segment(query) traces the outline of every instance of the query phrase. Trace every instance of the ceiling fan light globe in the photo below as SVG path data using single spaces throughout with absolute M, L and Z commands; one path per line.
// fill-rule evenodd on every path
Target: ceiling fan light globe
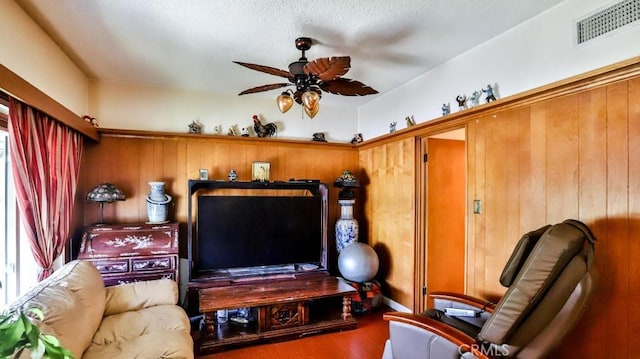
M 303 106 L 305 112 L 309 117 L 310 118 L 314 118 L 319 111 L 319 104 L 316 104 L 316 106 L 310 109 L 305 106 Z
M 301 98 L 305 108 L 312 110 L 313 109 L 319 104 L 320 96 L 317 92 L 312 90 L 308 90 L 302 94 Z
M 294 100 L 293 99 L 288 93 L 285 92 L 278 96 L 276 101 L 278 107 L 282 114 L 283 113 L 287 112 L 293 105 Z

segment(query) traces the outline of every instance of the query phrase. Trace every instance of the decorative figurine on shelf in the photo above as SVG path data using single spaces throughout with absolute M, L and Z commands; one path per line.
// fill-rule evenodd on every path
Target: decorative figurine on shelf
M 220 135 L 222 133 L 222 129 L 221 125 L 215 125 L 213 128 L 213 133 L 216 135 Z
M 485 99 L 487 103 L 491 102 L 492 101 L 496 101 L 496 97 L 495 96 L 493 87 L 489 84 L 488 83 L 486 90 L 484 87 L 482 90 L 485 94 L 486 92 L 486 97 Z
M 458 95 L 456 98 L 457 103 L 458 101 L 459 110 L 463 110 L 468 108 L 467 105 L 467 99 L 466 95 Z
M 237 181 L 237 174 L 235 170 L 233 169 L 231 169 L 228 174 L 228 177 L 229 181 L 233 182 Z
M 471 106 L 474 107 L 479 105 L 479 101 L 482 94 L 482 92 L 477 90 L 473 92 L 469 99 L 471 103 Z
M 396 128 L 397 122 L 395 121 L 389 124 L 389 131 L 390 133 L 394 133 L 396 130 Z
M 242 128 L 241 129 L 241 136 L 243 137 L 247 137 L 251 136 L 249 134 L 249 129 L 248 127 L 244 127 Z
M 232 136 L 239 136 L 240 134 L 240 130 L 239 132 L 238 125 L 236 124 L 234 124 L 229 127 L 229 129 L 227 135 Z
M 363 142 L 363 138 L 362 133 L 358 133 L 354 135 L 354 136 L 350 142 L 351 144 L 355 144 Z
M 336 244 L 338 253 L 348 246 L 353 243 L 358 242 L 358 222 L 353 216 L 353 206 L 355 203 L 355 195 L 352 189 L 359 187 L 359 181 L 350 171 L 346 170 L 334 181 L 334 187 L 342 188 L 338 195 L 338 200 L 341 210 L 340 218 L 336 222 L 335 226 Z
M 409 127 L 414 126 L 416 123 L 413 117 L 413 115 L 405 117 L 405 120 L 408 128 Z
M 327 142 L 327 140 L 325 138 L 325 134 L 322 132 L 315 132 L 317 133 L 313 133 L 312 141 L 319 142 Z
M 449 115 L 450 113 L 450 104 L 448 103 L 443 103 L 442 108 L 441 106 L 443 116 Z
M 88 115 L 84 115 L 83 118 L 86 121 L 94 127 L 99 127 L 97 121 L 95 117 L 92 117 Z
M 197 121 L 192 121 L 192 123 L 188 125 L 189 129 L 189 133 L 200 134 L 202 133 L 203 125 L 198 121 L 200 120 L 195 120 Z
M 258 137 L 268 137 L 277 136 L 277 126 L 273 123 L 268 123 L 264 125 L 262 123 L 259 119 L 257 115 L 253 115 L 254 129 L 255 132 Z

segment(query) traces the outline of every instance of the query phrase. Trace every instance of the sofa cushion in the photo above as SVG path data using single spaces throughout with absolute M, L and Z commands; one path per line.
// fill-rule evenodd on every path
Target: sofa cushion
M 136 282 L 135 285 L 121 285 L 106 288 L 106 299 L 104 315 L 107 316 L 120 313 L 127 311 L 137 310 L 158 305 L 177 304 L 179 295 L 176 281 L 168 279 L 160 279 L 158 280 Z
M 44 311 L 44 319 L 43 323 L 33 320 L 42 332 L 56 336 L 64 347 L 71 351 L 78 359 L 91 342 L 93 334 L 97 329 L 102 319 L 105 305 L 105 289 L 101 275 L 91 263 L 82 261 L 72 261 L 54 272 L 51 276 L 40 283 L 7 308 L 11 310 L 39 307 Z
M 189 334 L 190 328 L 190 323 L 183 309 L 175 305 L 158 305 L 152 307 L 110 315 L 104 318 L 83 358 L 193 358 L 193 343 Z

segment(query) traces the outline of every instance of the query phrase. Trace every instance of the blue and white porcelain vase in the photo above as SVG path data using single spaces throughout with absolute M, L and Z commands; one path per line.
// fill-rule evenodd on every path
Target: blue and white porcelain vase
M 233 182 L 237 181 L 237 174 L 235 170 L 233 169 L 231 169 L 228 174 L 228 177 L 229 181 Z
M 338 200 L 341 210 L 340 218 L 336 221 L 335 228 L 336 244 L 338 253 L 347 246 L 358 241 L 358 232 L 359 228 L 357 220 L 353 216 L 353 206 L 355 203 L 355 199 L 342 199 Z
M 147 204 L 148 222 L 151 223 L 163 223 L 167 222 L 169 204 L 173 198 L 169 195 L 164 193 L 164 182 L 149 182 L 151 189 L 151 191 L 146 199 Z

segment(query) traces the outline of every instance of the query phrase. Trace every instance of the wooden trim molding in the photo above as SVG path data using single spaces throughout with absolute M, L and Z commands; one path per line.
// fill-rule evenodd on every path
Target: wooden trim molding
M 4 112 L 0 112 L 0 129 L 6 129 L 8 125 L 8 117 Z M 8 107 L 8 98 L 9 98 L 7 94 L 1 91 L 0 92 L 0 105 L 2 105 L 6 107 Z
M 19 76 L 4 66 L 0 64 L 0 88 L 24 102 L 40 110 L 69 127 L 96 141 L 99 141 L 99 135 L 97 129 L 77 115 Z
M 307 140 L 249 137 L 220 135 L 208 134 L 179 133 L 175 132 L 149 131 L 102 128 L 101 128 L 97 129 L 101 137 L 129 138 L 148 139 L 173 139 L 177 140 L 184 139 L 212 139 L 234 143 L 240 143 L 269 144 L 283 146 L 303 146 L 306 148 L 313 146 L 324 149 L 334 148 L 343 150 L 350 149 L 357 152 L 358 150 L 356 145 L 348 143 L 338 143 L 322 142 Z

